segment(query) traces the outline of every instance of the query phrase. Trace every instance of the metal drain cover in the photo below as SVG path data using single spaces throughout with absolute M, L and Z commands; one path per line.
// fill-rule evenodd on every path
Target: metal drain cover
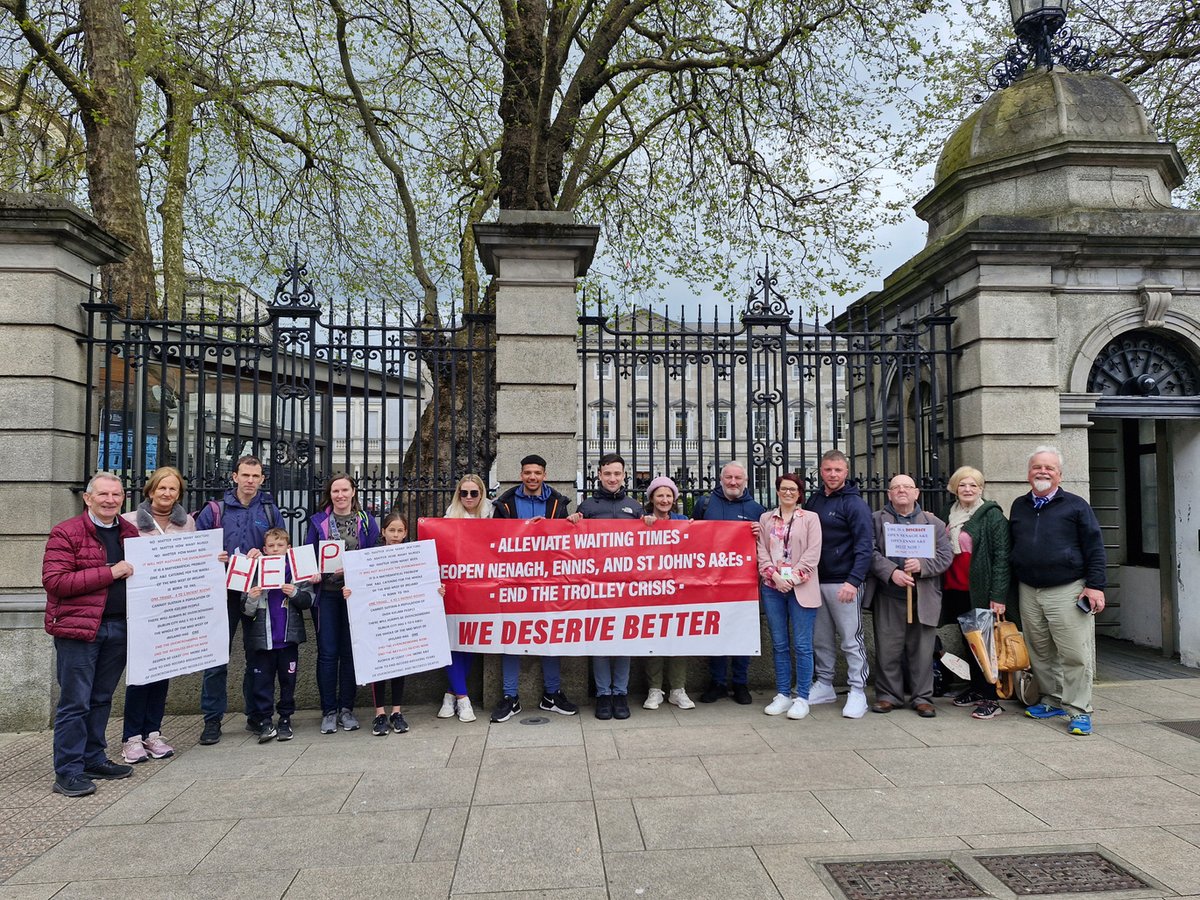
M 1144 889 L 1153 887 L 1097 852 L 1063 852 L 1059 853 L 990 856 L 974 857 L 979 863 L 1018 896 L 1028 896 L 1073 893 L 1098 893 Z
M 518 721 L 523 725 L 542 725 L 546 724 L 550 721 L 548 717 L 540 716 L 529 716 Z
M 825 862 L 824 867 L 848 900 L 953 900 L 957 898 L 983 898 L 990 897 L 971 878 L 948 859 L 919 859 L 915 860 L 890 860 L 855 862 Z
M 1157 724 L 1194 739 L 1200 740 L 1200 720 L 1183 720 L 1181 721 L 1163 721 Z

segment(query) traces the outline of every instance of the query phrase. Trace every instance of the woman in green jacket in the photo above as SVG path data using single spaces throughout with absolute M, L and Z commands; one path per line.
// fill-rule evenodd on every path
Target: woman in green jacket
M 1005 613 L 1009 584 L 1009 530 L 1008 523 L 999 505 L 983 497 L 985 479 L 980 471 L 967 465 L 956 470 L 949 480 L 948 490 L 955 498 L 947 517 L 954 558 L 951 566 L 944 576 L 943 604 L 945 613 L 956 615 L 971 608 L 989 608 L 998 615 Z M 991 719 L 1004 712 L 997 699 L 996 686 L 987 681 L 972 654 L 967 654 L 971 677 L 970 687 L 955 698 L 954 704 L 961 707 L 974 706 L 972 718 Z

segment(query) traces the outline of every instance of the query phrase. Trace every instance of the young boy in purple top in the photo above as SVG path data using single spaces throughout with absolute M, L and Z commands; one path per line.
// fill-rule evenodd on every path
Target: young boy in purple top
M 260 724 L 257 733 L 259 744 L 275 739 L 285 741 L 293 738 L 291 718 L 295 710 L 295 692 L 299 643 L 306 642 L 306 632 L 301 611 L 312 607 L 313 599 L 311 590 L 306 584 L 286 583 L 280 588 L 264 590 L 257 585 L 244 595 L 243 614 L 253 619 L 248 625 L 248 667 L 252 674 L 252 715 Z M 281 528 L 271 528 L 266 534 L 262 550 L 265 556 L 286 555 L 290 545 L 288 533 Z M 274 703 L 276 680 L 279 686 L 279 703 Z M 279 715 L 278 729 L 272 722 L 275 710 Z M 291 572 L 285 570 L 285 579 Z

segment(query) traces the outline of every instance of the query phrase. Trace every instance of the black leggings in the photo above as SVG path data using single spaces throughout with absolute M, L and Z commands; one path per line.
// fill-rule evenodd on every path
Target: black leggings
M 371 683 L 373 705 L 377 708 L 387 705 L 385 702 L 388 686 L 391 686 L 392 707 L 398 707 L 402 701 L 405 679 L 403 675 L 393 678 Z

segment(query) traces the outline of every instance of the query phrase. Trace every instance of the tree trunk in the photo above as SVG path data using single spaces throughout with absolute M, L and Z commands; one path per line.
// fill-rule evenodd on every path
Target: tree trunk
M 83 105 L 83 121 L 87 148 L 86 161 L 92 210 L 99 225 L 134 248 L 126 260 L 105 267 L 102 274 L 111 282 L 116 302 L 122 305 L 127 297 L 133 314 L 157 313 L 153 259 L 137 167 L 135 144 L 140 98 L 138 81 L 131 69 L 135 52 L 118 0 L 80 0 L 80 22 L 85 35 L 84 52 L 93 103 Z
M 183 213 L 189 172 L 193 114 L 195 109 L 195 93 L 193 85 L 182 79 L 174 79 L 169 83 L 163 83 L 162 87 L 167 100 L 166 154 L 167 172 L 162 199 L 158 208 L 162 226 L 163 306 L 168 318 L 182 317 L 186 283 L 184 256 L 184 230 Z

